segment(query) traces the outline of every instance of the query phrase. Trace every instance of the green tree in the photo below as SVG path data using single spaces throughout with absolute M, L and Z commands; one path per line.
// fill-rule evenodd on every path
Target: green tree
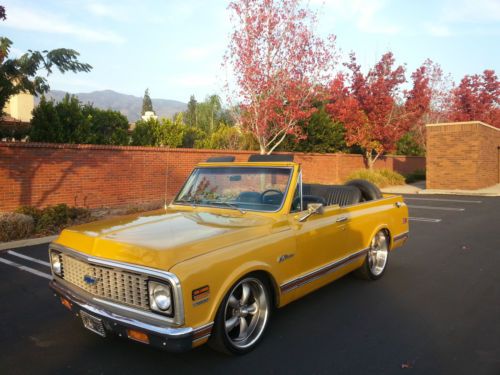
M 29 133 L 29 137 L 30 141 L 60 143 L 83 143 L 125 145 L 129 144 L 128 129 L 128 121 L 125 116 L 116 111 L 108 110 L 103 110 L 87 105 L 83 106 L 76 97 L 66 94 L 61 102 L 47 101 L 43 95 L 40 102 L 34 110 Z
M 206 139 L 207 135 L 204 131 L 196 127 L 186 125 L 184 130 L 182 143 L 182 147 L 185 148 L 195 148 L 197 145 L 202 144 L 204 139 Z
M 3 109 L 11 96 L 24 92 L 28 92 L 33 95 L 38 95 L 46 93 L 50 88 L 46 77 L 38 76 L 39 70 L 45 70 L 48 75 L 52 73 L 55 67 L 62 73 L 69 72 L 88 72 L 92 69 L 91 65 L 78 61 L 79 53 L 71 49 L 61 48 L 48 51 L 34 51 L 30 50 L 18 58 L 9 58 L 10 49 L 13 44 L 11 40 L 5 37 L 0 37 L 0 110 L 3 115 Z M 0 19 L 5 20 L 6 16 L 4 7 L 0 7 Z
M 66 94 L 62 101 L 57 103 L 55 107 L 61 127 L 63 135 L 63 142 L 66 143 L 83 144 L 90 143 L 91 139 L 91 125 L 90 121 L 83 113 L 81 104 L 77 98 L 73 95 Z
M 425 150 L 420 142 L 418 142 L 416 137 L 414 133 L 410 131 L 403 136 L 396 144 L 396 152 L 398 155 L 417 156 L 425 156 Z
M 185 124 L 189 126 L 198 128 L 208 135 L 212 134 L 218 129 L 218 125 L 221 123 L 232 126 L 235 122 L 231 113 L 233 109 L 227 109 L 222 106 L 222 102 L 219 96 L 215 94 L 206 97 L 203 102 L 197 102 L 193 94 L 191 95 L 187 109 L 184 113 Z
M 142 108 L 141 114 L 143 115 L 147 112 L 154 112 L 153 109 L 152 101 L 149 94 L 149 89 L 146 89 L 144 95 L 143 99 Z
M 183 123 L 163 118 L 161 120 L 153 119 L 146 121 L 141 120 L 136 122 L 136 126 L 132 133 L 132 144 L 140 146 L 166 146 L 174 148 L 182 146 L 185 127 Z
M 129 128 L 128 120 L 124 115 L 117 111 L 109 110 L 102 110 L 86 104 L 82 109 L 83 114 L 90 123 L 90 136 L 89 143 L 96 144 L 126 145 L 129 143 L 128 126 Z
M 48 101 L 43 94 L 37 107 L 34 108 L 33 113 L 33 117 L 31 121 L 31 126 L 29 136 L 30 141 L 37 142 L 47 142 L 60 143 L 64 142 L 64 136 L 62 127 L 59 121 L 58 113 L 55 107 L 54 101 Z
M 186 112 L 185 113 L 185 122 L 188 126 L 197 127 L 197 107 L 198 103 L 196 100 L 194 95 L 191 95 L 190 99 L 188 103 Z
M 345 141 L 345 130 L 343 124 L 332 119 L 326 111 L 323 104 L 316 104 L 318 110 L 311 115 L 307 125 L 301 124 L 303 137 L 290 136 L 279 146 L 279 150 L 284 151 L 307 152 L 327 153 L 344 152 L 348 151 Z
M 242 132 L 240 128 L 222 123 L 218 125 L 217 130 L 207 137 L 198 140 L 194 143 L 196 148 L 216 149 L 237 150 L 258 150 L 258 143 L 253 134 L 246 132 Z

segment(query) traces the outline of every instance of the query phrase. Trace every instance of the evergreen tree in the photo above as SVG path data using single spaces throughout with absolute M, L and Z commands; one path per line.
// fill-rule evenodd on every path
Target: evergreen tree
M 154 112 L 153 108 L 152 101 L 149 94 L 149 89 L 146 89 L 145 92 L 143 99 L 142 108 L 141 114 L 143 115 L 147 112 Z
M 194 95 L 191 95 L 190 99 L 187 106 L 187 110 L 185 113 L 185 122 L 188 126 L 197 127 L 197 102 Z

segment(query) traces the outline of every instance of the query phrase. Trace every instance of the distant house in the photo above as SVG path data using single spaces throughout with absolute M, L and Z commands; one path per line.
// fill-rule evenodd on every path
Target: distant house
M 12 118 L 18 121 L 25 122 L 29 123 L 32 117 L 32 112 L 34 108 L 34 98 L 32 94 L 26 93 L 21 93 L 16 95 L 12 96 L 3 109 L 3 112 L 7 114 Z
M 157 120 L 158 118 L 155 113 L 154 111 L 147 111 L 144 113 L 145 114 L 141 116 L 142 120 L 147 121 L 151 119 Z
M 11 97 L 3 109 L 3 114 L 0 118 L 0 135 L 4 138 L 18 138 L 19 134 L 25 134 L 29 128 L 32 117 L 32 112 L 34 108 L 34 96 L 28 93 L 21 93 Z

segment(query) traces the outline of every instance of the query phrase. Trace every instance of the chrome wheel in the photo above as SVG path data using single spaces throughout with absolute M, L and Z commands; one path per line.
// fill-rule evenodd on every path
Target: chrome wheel
M 244 279 L 234 286 L 229 295 L 224 310 L 224 329 L 226 337 L 230 344 L 238 349 L 246 349 L 253 345 L 261 336 L 265 328 L 269 314 L 269 303 L 265 287 L 261 280 L 252 277 Z
M 372 240 L 368 254 L 368 266 L 370 271 L 373 276 L 378 276 L 382 274 L 386 266 L 388 257 L 388 239 L 386 235 L 383 231 L 379 231 Z

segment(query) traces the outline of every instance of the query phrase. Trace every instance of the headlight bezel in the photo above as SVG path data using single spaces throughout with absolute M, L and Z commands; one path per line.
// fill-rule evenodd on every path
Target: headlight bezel
M 49 255 L 51 269 L 53 274 L 59 277 L 62 277 L 62 270 L 61 253 L 57 251 L 51 250 L 50 253 L 50 257 Z M 58 265 L 57 267 L 55 266 Z
M 168 281 L 155 279 L 149 279 L 148 284 L 148 288 L 149 304 L 151 311 L 160 314 L 170 317 L 174 317 L 175 313 L 174 293 L 173 286 Z M 159 293 L 157 289 L 163 289 L 168 296 L 169 300 L 169 305 L 167 309 L 161 309 L 158 305 L 155 296 L 156 293 Z

